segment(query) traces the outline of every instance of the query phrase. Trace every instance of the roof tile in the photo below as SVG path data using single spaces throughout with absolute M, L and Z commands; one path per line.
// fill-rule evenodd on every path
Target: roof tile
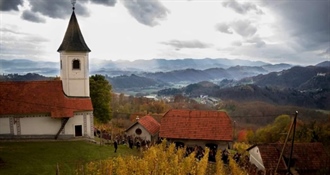
M 10 82 L 0 82 L 0 115 L 18 115 L 41 114 L 50 114 L 51 116 L 56 118 L 61 117 L 74 117 L 73 112 L 84 111 L 93 111 L 92 103 L 90 98 L 81 97 L 69 97 L 65 96 L 62 86 L 62 81 L 58 80 L 54 80 L 52 81 L 32 81 Z
M 219 140 L 232 141 L 233 137 L 233 132 L 232 125 L 231 121 L 229 117 L 225 112 L 219 111 L 212 111 L 192 110 L 188 110 L 172 109 L 167 112 L 163 117 L 161 121 L 160 131 L 159 136 L 165 138 L 190 139 L 215 140 Z

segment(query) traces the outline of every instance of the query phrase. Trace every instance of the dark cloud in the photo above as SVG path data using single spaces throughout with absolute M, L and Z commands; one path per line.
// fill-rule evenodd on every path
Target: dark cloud
M 45 18 L 44 18 L 40 16 L 36 13 L 34 13 L 28 10 L 25 10 L 22 14 L 21 18 L 25 20 L 27 20 L 33 22 L 40 23 L 44 23 L 46 22 Z
M 186 48 L 198 48 L 202 49 L 204 48 L 208 48 L 212 45 L 211 44 L 203 43 L 197 40 L 182 41 L 178 40 L 173 40 L 166 42 L 162 42 L 162 44 L 173 46 L 175 48 L 179 50 L 179 49 Z
M 231 25 L 232 29 L 238 34 L 244 37 L 250 37 L 254 35 L 257 31 L 257 28 L 252 25 L 250 21 L 244 20 L 240 20 L 233 22 Z
M 257 28 L 254 26 L 253 26 L 251 22 L 247 20 L 238 20 L 230 23 L 220 23 L 216 24 L 216 30 L 220 31 L 220 32 L 229 34 L 233 34 L 233 31 L 238 34 L 245 38 L 247 37 L 251 37 L 257 32 Z
M 38 12 L 43 15 L 52 18 L 56 18 L 65 19 L 72 13 L 71 6 L 72 8 L 71 1 L 67 0 L 65 0 L 47 1 L 43 0 L 30 0 L 31 10 L 33 12 Z M 82 16 L 89 16 L 89 11 L 88 11 L 84 1 L 78 1 L 75 5 L 76 13 Z
M 220 23 L 216 25 L 216 30 L 220 31 L 220 32 L 229 34 L 233 34 L 233 32 L 230 28 L 230 26 L 226 23 Z
M 253 44 L 258 48 L 260 48 L 266 45 L 265 41 L 264 41 L 258 36 L 254 36 L 254 37 L 247 39 L 246 42 L 249 43 Z
M 92 3 L 104 5 L 109 6 L 114 6 L 117 2 L 117 0 L 90 0 Z
M 258 14 L 263 14 L 263 11 L 256 6 L 256 5 L 249 2 L 239 3 L 237 1 L 233 0 L 228 0 L 230 1 L 224 2 L 221 4 L 225 7 L 233 8 L 232 9 L 236 12 L 241 14 L 245 14 L 250 11 L 254 11 Z
M 287 1 L 266 1 L 265 5 L 277 14 L 280 22 L 279 26 L 281 26 L 285 32 L 295 40 L 295 42 L 303 47 L 302 49 L 324 49 L 329 47 L 330 43 L 330 1 L 328 0 L 307 1 L 303 0 L 289 0 Z
M 0 11 L 9 11 L 13 10 L 17 11 L 19 10 L 18 7 L 19 5 L 23 5 L 23 0 L 0 0 Z
M 141 0 L 124 0 L 122 1 L 124 5 L 128 10 L 131 15 L 139 22 L 145 25 L 152 26 L 158 25 L 158 21 L 166 18 L 168 12 L 169 12 L 167 8 L 160 3 L 159 1 L 155 0 L 151 1 Z

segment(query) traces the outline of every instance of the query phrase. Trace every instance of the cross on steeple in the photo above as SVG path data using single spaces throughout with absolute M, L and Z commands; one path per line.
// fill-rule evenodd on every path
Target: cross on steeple
M 74 10 L 75 10 L 75 6 L 76 0 L 71 0 L 72 8 Z

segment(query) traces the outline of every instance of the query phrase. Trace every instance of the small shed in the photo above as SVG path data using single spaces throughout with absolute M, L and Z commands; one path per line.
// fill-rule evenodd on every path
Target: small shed
M 226 112 L 221 111 L 199 110 L 177 109 L 171 109 L 165 114 L 161 120 L 161 124 L 160 128 L 159 137 L 164 138 L 171 142 L 173 142 L 180 146 L 194 147 L 197 146 L 205 147 L 205 146 L 218 149 L 226 149 L 232 143 L 233 139 L 233 133 L 232 122 Z
M 292 168 L 290 168 L 291 173 L 295 174 L 304 175 L 325 174 L 330 173 L 330 161 L 329 157 L 326 152 L 322 143 L 295 143 L 294 145 L 292 157 L 290 164 Z M 282 156 L 278 164 L 281 152 L 283 148 L 284 144 L 276 143 L 269 144 L 262 144 L 254 145 L 247 149 L 249 153 L 249 159 L 250 163 L 256 166 L 259 170 L 263 171 L 267 175 L 274 174 L 277 166 L 277 174 L 281 175 L 287 173 L 288 166 L 288 162 L 290 158 L 291 144 L 286 145 Z
M 139 138 L 146 141 L 155 142 L 158 140 L 158 135 L 160 127 L 160 125 L 152 116 L 148 115 L 145 116 L 139 119 L 137 119 L 137 121 L 128 128 L 125 131 L 126 135 L 131 137 L 134 138 Z

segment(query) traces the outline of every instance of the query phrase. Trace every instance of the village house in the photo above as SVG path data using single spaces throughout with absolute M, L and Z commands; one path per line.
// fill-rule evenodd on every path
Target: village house
M 290 162 L 290 170 L 292 174 L 307 175 L 326 174 L 330 174 L 330 160 L 322 144 L 323 143 L 295 143 L 293 151 L 292 158 Z M 277 175 L 283 175 L 287 174 L 288 168 L 288 164 L 290 157 L 291 148 L 291 144 L 287 144 L 283 152 L 283 156 L 279 160 L 284 144 L 274 143 L 269 144 L 262 144 L 254 145 L 247 149 L 249 153 L 249 159 L 250 163 L 256 166 L 259 171 L 266 175 L 274 175 L 277 166 Z
M 204 148 L 205 146 L 209 147 L 213 149 L 225 149 L 232 146 L 233 138 L 233 133 L 232 122 L 226 112 L 220 111 L 194 110 L 182 109 L 171 109 L 162 117 L 160 125 L 159 138 L 166 138 L 169 142 L 173 142 L 178 146 L 183 146 L 192 147 L 199 146 Z
M 0 139 L 31 138 L 60 138 L 62 139 L 67 138 L 82 137 L 93 138 L 93 106 L 90 98 L 89 79 L 89 54 L 90 50 L 85 42 L 79 27 L 73 6 L 72 14 L 63 40 L 58 50 L 60 54 L 60 80 L 43 81 L 7 82 L 0 82 Z
M 160 125 L 152 116 L 148 115 L 145 116 L 141 118 L 137 118 L 137 121 L 125 130 L 126 135 L 132 138 L 139 138 L 139 139 L 153 143 L 155 143 L 158 139 L 158 135 L 160 127 Z

